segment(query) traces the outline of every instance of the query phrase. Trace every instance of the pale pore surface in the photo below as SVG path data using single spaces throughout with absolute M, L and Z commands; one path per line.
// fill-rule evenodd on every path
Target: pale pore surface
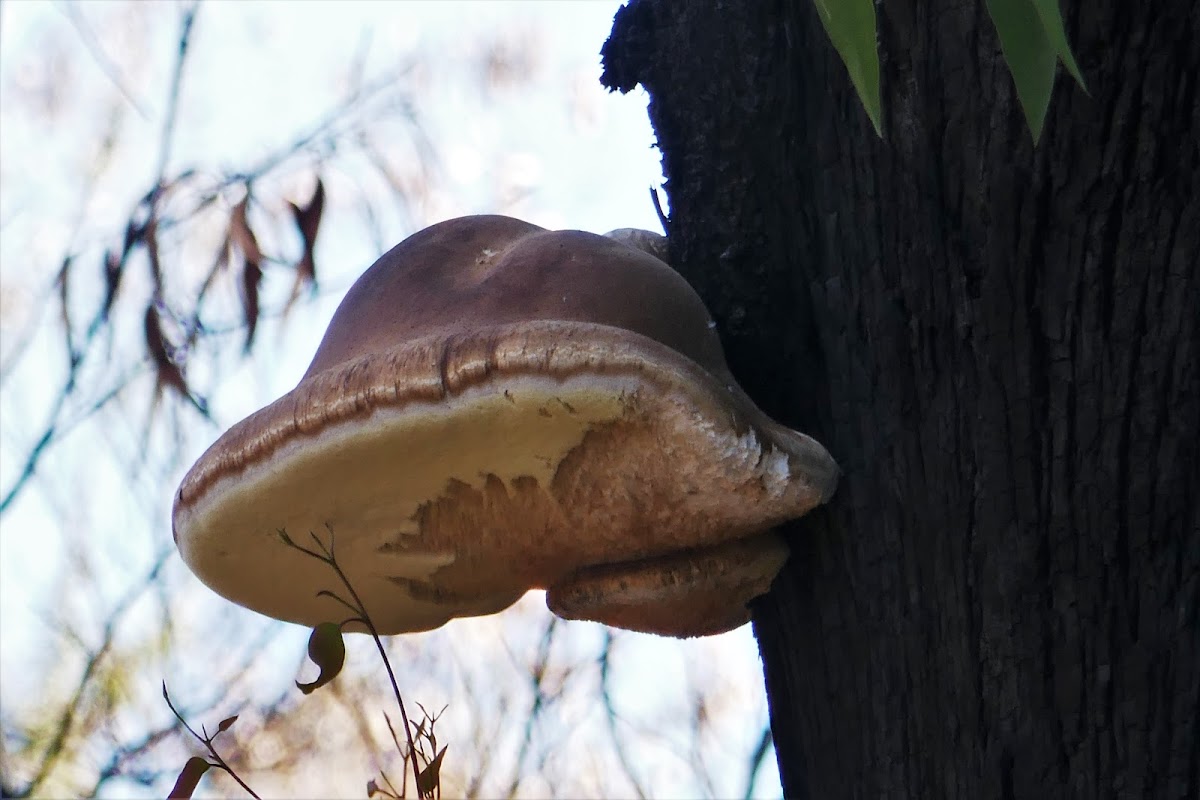
M 276 531 L 283 527 L 297 543 L 313 549 L 310 530 L 327 542 L 332 529 L 337 556 L 381 631 L 433 628 L 454 616 L 495 612 L 511 604 L 529 588 L 530 564 L 480 563 L 484 558 L 530 558 L 534 521 L 496 519 L 502 506 L 549 504 L 542 495 L 566 454 L 578 446 L 591 426 L 621 417 L 630 381 L 577 379 L 561 382 L 524 377 L 500 392 L 478 386 L 447 402 L 376 409 L 367 419 L 345 422 L 282 446 L 265 464 L 221 479 L 176 523 L 190 533 L 179 541 L 185 559 L 207 584 L 230 599 L 270 615 L 309 625 L 346 616 L 331 600 L 314 597 L 319 588 L 342 589 L 331 569 L 283 545 Z M 439 497 L 443 503 L 485 505 L 491 528 L 473 531 L 435 531 L 430 523 Z M 477 567 L 483 574 L 463 572 Z
M 492 613 L 512 603 L 528 588 L 550 587 L 593 565 L 638 561 L 721 544 L 801 515 L 829 495 L 837 468 L 816 442 L 770 422 L 732 386 L 718 381 L 686 358 L 644 337 L 604 326 L 543 323 L 494 331 L 448 344 L 422 343 L 358 360 L 308 379 L 298 389 L 232 429 L 200 461 L 185 480 L 176 503 L 176 537 L 185 560 L 206 583 L 229 599 L 273 616 L 309 625 L 349 615 L 332 601 L 314 596 L 321 589 L 341 590 L 331 569 L 281 544 L 278 527 L 308 547 L 310 529 L 328 540 L 327 523 L 335 533 L 338 558 L 383 633 L 436 627 L 452 616 Z M 759 582 L 732 581 L 754 592 L 727 598 L 744 620 L 744 603 L 763 588 Z M 706 622 L 682 619 L 676 635 L 693 635 Z M 714 595 L 702 577 L 696 574 L 698 589 Z

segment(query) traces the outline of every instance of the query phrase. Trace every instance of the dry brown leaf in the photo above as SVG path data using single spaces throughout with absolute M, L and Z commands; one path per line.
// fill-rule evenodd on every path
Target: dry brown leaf
M 324 207 L 325 193 L 323 183 L 318 177 L 312 197 L 304 207 L 289 202 L 295 222 L 303 241 L 303 252 L 296 266 L 296 276 L 290 296 L 284 312 L 285 316 L 289 312 L 303 287 L 316 288 L 316 275 L 314 255 L 316 239 Z
M 189 399 L 191 394 L 181 371 L 170 356 L 167 341 L 161 325 L 161 320 L 155 303 L 151 302 L 147 307 L 145 315 L 145 336 L 147 348 L 154 363 L 159 384 L 168 386 Z
M 262 254 L 255 235 L 249 225 L 247 217 L 249 193 L 234 207 L 231 215 L 230 230 L 232 241 L 248 261 L 253 262 L 256 266 L 260 266 L 262 261 Z
M 252 346 L 255 335 L 259 317 L 259 288 L 262 275 L 262 271 L 258 263 L 243 257 L 242 274 L 242 301 L 246 331 L 246 335 L 244 343 L 244 352 L 249 352 Z
M 154 363 L 156 374 L 156 397 L 165 385 L 189 402 L 207 417 L 208 413 L 205 402 L 191 392 L 180 368 L 170 355 L 171 347 L 163 330 L 156 303 L 153 299 L 147 306 L 144 321 L 144 329 L 147 348 Z
M 235 206 L 231 214 L 229 239 L 242 254 L 241 295 L 246 336 L 244 344 L 244 352 L 250 352 L 256 332 L 260 312 L 259 291 L 262 275 L 262 253 L 254 233 L 248 224 L 247 213 L 250 196 L 248 192 L 246 196 Z
M 142 241 L 145 246 L 156 293 L 161 293 L 163 282 L 162 271 L 157 239 L 157 220 L 152 216 L 147 222 L 142 232 Z
M 70 315 L 70 300 L 69 293 L 70 269 L 73 262 L 72 256 L 68 255 L 64 259 L 56 279 L 59 292 L 60 316 L 69 360 L 74 363 L 77 357 L 75 349 L 72 325 Z
M 111 251 L 106 251 L 103 265 L 105 285 L 105 295 L 102 308 L 102 320 L 107 321 L 118 291 L 123 273 L 124 259 Z
M 198 756 L 193 756 L 188 760 L 178 776 L 176 782 L 168 796 L 169 800 L 187 800 L 192 797 L 201 779 L 211 766 L 206 760 Z

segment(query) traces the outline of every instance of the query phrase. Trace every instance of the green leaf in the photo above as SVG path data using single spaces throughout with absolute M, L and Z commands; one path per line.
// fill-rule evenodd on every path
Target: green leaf
M 1058 53 L 1047 36 L 1040 17 L 1030 0 L 987 0 L 987 6 L 998 34 L 1003 52 L 1016 86 L 1018 96 L 1035 143 L 1040 138 L 1052 91 Z
M 340 673 L 345 660 L 345 648 L 340 627 L 337 623 L 325 622 L 312 629 L 308 645 L 309 658 L 320 668 L 320 673 L 315 681 L 305 684 L 297 681 L 296 685 L 306 695 L 329 683 Z
M 186 763 L 169 795 L 169 800 L 186 800 L 192 796 L 200 780 L 211 765 L 203 758 L 194 755 Z
M 870 118 L 877 135 L 881 135 L 880 69 L 876 44 L 876 20 L 874 0 L 814 0 L 821 21 L 832 43 L 846 66 L 854 86 Z
M 1034 8 L 1040 19 L 1044 30 L 1059 59 L 1079 85 L 1087 93 L 1087 87 L 1069 46 L 1057 0 L 1033 0 Z

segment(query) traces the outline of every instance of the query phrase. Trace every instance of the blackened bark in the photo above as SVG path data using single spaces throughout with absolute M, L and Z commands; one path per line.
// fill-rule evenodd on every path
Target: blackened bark
M 1064 12 L 1090 97 L 1060 74 L 1041 143 L 1032 145 L 983 2 L 880 3 L 885 139 L 877 139 L 808 0 L 739 3 L 637 0 L 619 13 L 604 54 L 610 88 L 646 87 L 668 184 L 672 259 L 711 306 L 735 374 L 765 410 L 828 445 L 846 473 L 832 504 L 789 528 L 794 557 L 755 613 L 785 794 L 792 797 L 1194 797 L 1200 794 L 1200 330 L 1200 13 L 1190 0 L 1072 2 Z

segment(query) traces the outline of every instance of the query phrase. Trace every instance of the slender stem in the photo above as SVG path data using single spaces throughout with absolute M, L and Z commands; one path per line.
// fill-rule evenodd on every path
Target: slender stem
M 335 550 L 335 535 L 331 525 L 325 524 L 330 534 L 330 541 L 328 547 L 310 530 L 310 536 L 322 552 L 318 553 L 295 543 L 282 528 L 278 532 L 284 543 L 330 566 L 349 592 L 354 602 L 350 604 L 328 591 L 319 592 L 318 595 L 325 594 L 338 600 L 349 607 L 359 615 L 359 621 L 365 625 L 375 643 L 386 670 L 401 714 L 410 756 L 404 760 L 405 773 L 401 780 L 406 782 L 408 760 L 412 759 L 412 765 L 415 781 L 418 774 L 415 743 L 412 735 L 410 723 L 394 671 L 384 648 L 381 637 L 355 588 L 336 560 Z
M 193 737 L 204 744 L 216 763 L 209 764 L 223 770 L 228 774 L 248 793 L 256 800 L 261 800 L 260 796 L 232 769 L 215 748 L 212 741 L 223 731 L 219 730 L 210 737 L 205 730 L 203 735 L 195 731 L 175 707 L 170 699 L 165 681 L 163 681 L 163 697 L 172 713 Z
M 409 720 L 395 674 L 383 645 L 382 640 L 357 592 L 333 556 L 333 533 L 330 529 L 331 537 L 329 553 L 329 563 L 350 593 L 376 645 L 378 651 L 384 663 L 402 718 L 410 754 L 413 760 L 414 781 L 417 774 L 415 758 L 416 751 Z
M 208 749 L 215 759 L 217 763 L 213 765 L 223 770 L 228 774 L 249 794 L 256 800 L 261 800 L 260 796 L 256 794 L 253 790 L 221 757 L 210 742 L 205 742 Z
M 198 0 L 184 11 L 178 41 L 178 52 L 173 71 L 161 138 L 162 146 L 159 156 L 157 185 L 160 190 L 163 185 L 173 143 L 183 74 L 193 27 L 200 4 Z

